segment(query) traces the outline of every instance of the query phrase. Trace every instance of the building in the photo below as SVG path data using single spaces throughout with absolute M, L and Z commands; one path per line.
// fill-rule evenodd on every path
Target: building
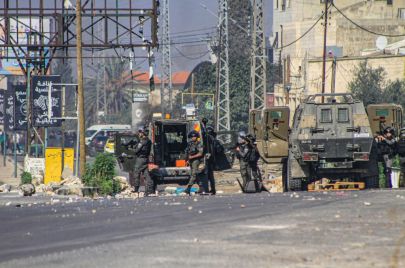
M 387 78 L 391 80 L 404 79 L 404 50 L 399 49 L 403 45 L 405 37 L 405 0 L 339 0 L 330 6 L 328 14 L 328 26 L 326 47 L 327 55 L 325 87 L 325 92 L 330 92 L 332 87 L 332 77 L 334 72 L 335 92 L 347 92 L 347 85 L 353 78 L 353 70 L 362 61 L 367 61 L 371 67 L 384 67 L 387 73 Z M 274 95 L 274 105 L 286 105 L 287 89 L 291 89 L 290 94 L 290 105 L 295 105 L 306 95 L 321 92 L 322 87 L 323 41 L 324 37 L 323 14 L 326 0 L 308 0 L 302 1 L 280 0 L 273 0 L 274 9 L 272 45 L 276 48 L 274 58 L 283 64 L 283 84 L 276 85 Z M 387 35 L 387 43 L 397 48 L 395 53 L 386 53 L 387 51 L 376 49 L 376 41 L 379 35 L 375 34 Z M 295 107 L 291 107 L 293 111 Z
M 144 123 L 145 119 L 149 116 L 154 112 L 161 112 L 161 98 L 160 91 L 161 81 L 158 76 L 154 77 L 155 88 L 152 92 L 150 88 L 149 73 L 147 72 L 141 72 L 137 71 L 132 74 L 128 74 L 128 79 L 133 78 L 134 82 L 133 88 L 131 89 L 133 93 L 132 114 L 132 127 L 135 128 Z M 172 74 L 172 85 L 173 99 L 183 89 L 190 74 L 190 72 L 186 71 L 180 71 Z

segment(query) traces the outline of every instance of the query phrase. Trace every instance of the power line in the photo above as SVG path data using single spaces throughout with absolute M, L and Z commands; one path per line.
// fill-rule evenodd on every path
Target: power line
M 295 40 L 286 45 L 283 46 L 276 49 L 283 49 L 294 44 L 300 40 L 304 37 L 317 25 L 319 21 L 323 18 L 324 12 L 322 12 L 322 14 L 317 20 L 305 33 Z
M 185 58 L 192 60 L 197 60 L 202 58 L 207 55 L 210 51 L 208 51 L 202 54 L 200 52 L 199 56 L 195 57 L 191 57 L 188 55 L 183 54 L 183 52 L 181 52 L 181 50 L 175 46 L 173 46 L 178 53 Z
M 354 25 L 360 29 L 367 32 L 371 34 L 388 37 L 404 37 L 405 35 L 405 34 L 390 34 L 378 33 L 368 29 L 358 24 L 344 14 L 340 9 L 336 7 L 332 1 L 332 4 L 337 11 L 346 19 Z

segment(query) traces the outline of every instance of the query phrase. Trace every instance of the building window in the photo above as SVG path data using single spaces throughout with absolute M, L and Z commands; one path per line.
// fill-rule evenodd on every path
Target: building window
M 321 123 L 331 123 L 332 121 L 332 113 L 331 109 L 321 109 Z
M 399 8 L 398 11 L 398 18 L 404 20 L 405 20 L 405 8 Z
M 393 5 L 393 0 L 387 0 L 387 5 Z
M 339 108 L 338 111 L 338 122 L 348 122 L 349 120 L 348 109 L 346 108 Z

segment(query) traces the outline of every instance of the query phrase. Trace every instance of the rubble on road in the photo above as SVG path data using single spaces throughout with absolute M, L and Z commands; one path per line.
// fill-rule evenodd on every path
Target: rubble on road
M 22 196 L 32 196 L 35 192 L 35 186 L 32 184 L 24 184 L 19 187 L 19 194 Z
M 11 191 L 11 185 L 7 184 L 4 184 L 0 186 L 0 192 L 2 192 L 6 193 Z

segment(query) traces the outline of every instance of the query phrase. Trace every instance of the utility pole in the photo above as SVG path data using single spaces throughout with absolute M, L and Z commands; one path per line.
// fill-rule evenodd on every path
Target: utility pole
M 251 66 L 251 80 L 250 103 L 250 110 L 257 109 L 262 109 L 266 107 L 267 82 L 266 79 L 266 60 L 265 42 L 264 19 L 264 0 L 253 0 L 253 22 L 252 43 Z
M 229 86 L 229 48 L 228 15 L 228 0 L 219 0 L 218 29 L 219 33 L 218 50 L 217 75 L 216 106 L 216 131 L 230 131 L 230 109 Z
M 169 0 L 162 0 L 162 33 L 161 37 L 162 57 L 162 63 L 161 70 L 162 68 L 161 81 L 161 105 L 163 114 L 167 113 L 168 111 L 172 112 L 172 108 L 173 103 L 172 98 L 172 81 L 171 58 L 171 47 L 170 28 L 169 5 Z
M 332 94 L 335 93 L 336 74 L 337 60 L 335 55 L 333 58 L 332 65 L 332 69 L 331 86 L 331 92 Z
M 328 6 L 329 0 L 323 0 L 325 1 L 324 14 L 324 35 L 323 54 L 323 58 L 322 77 L 322 94 L 326 93 L 325 92 L 326 68 L 326 55 L 327 57 L 326 49 L 327 35 L 328 17 Z M 322 95 L 322 103 L 324 102 L 324 98 Z
M 78 107 L 79 141 L 80 154 L 79 167 L 79 176 L 83 176 L 85 172 L 86 157 L 85 146 L 85 125 L 84 102 L 83 74 L 82 48 L 82 27 L 81 4 L 81 0 L 76 0 L 76 28 L 77 42 L 76 46 L 77 62 L 77 68 L 78 90 Z

